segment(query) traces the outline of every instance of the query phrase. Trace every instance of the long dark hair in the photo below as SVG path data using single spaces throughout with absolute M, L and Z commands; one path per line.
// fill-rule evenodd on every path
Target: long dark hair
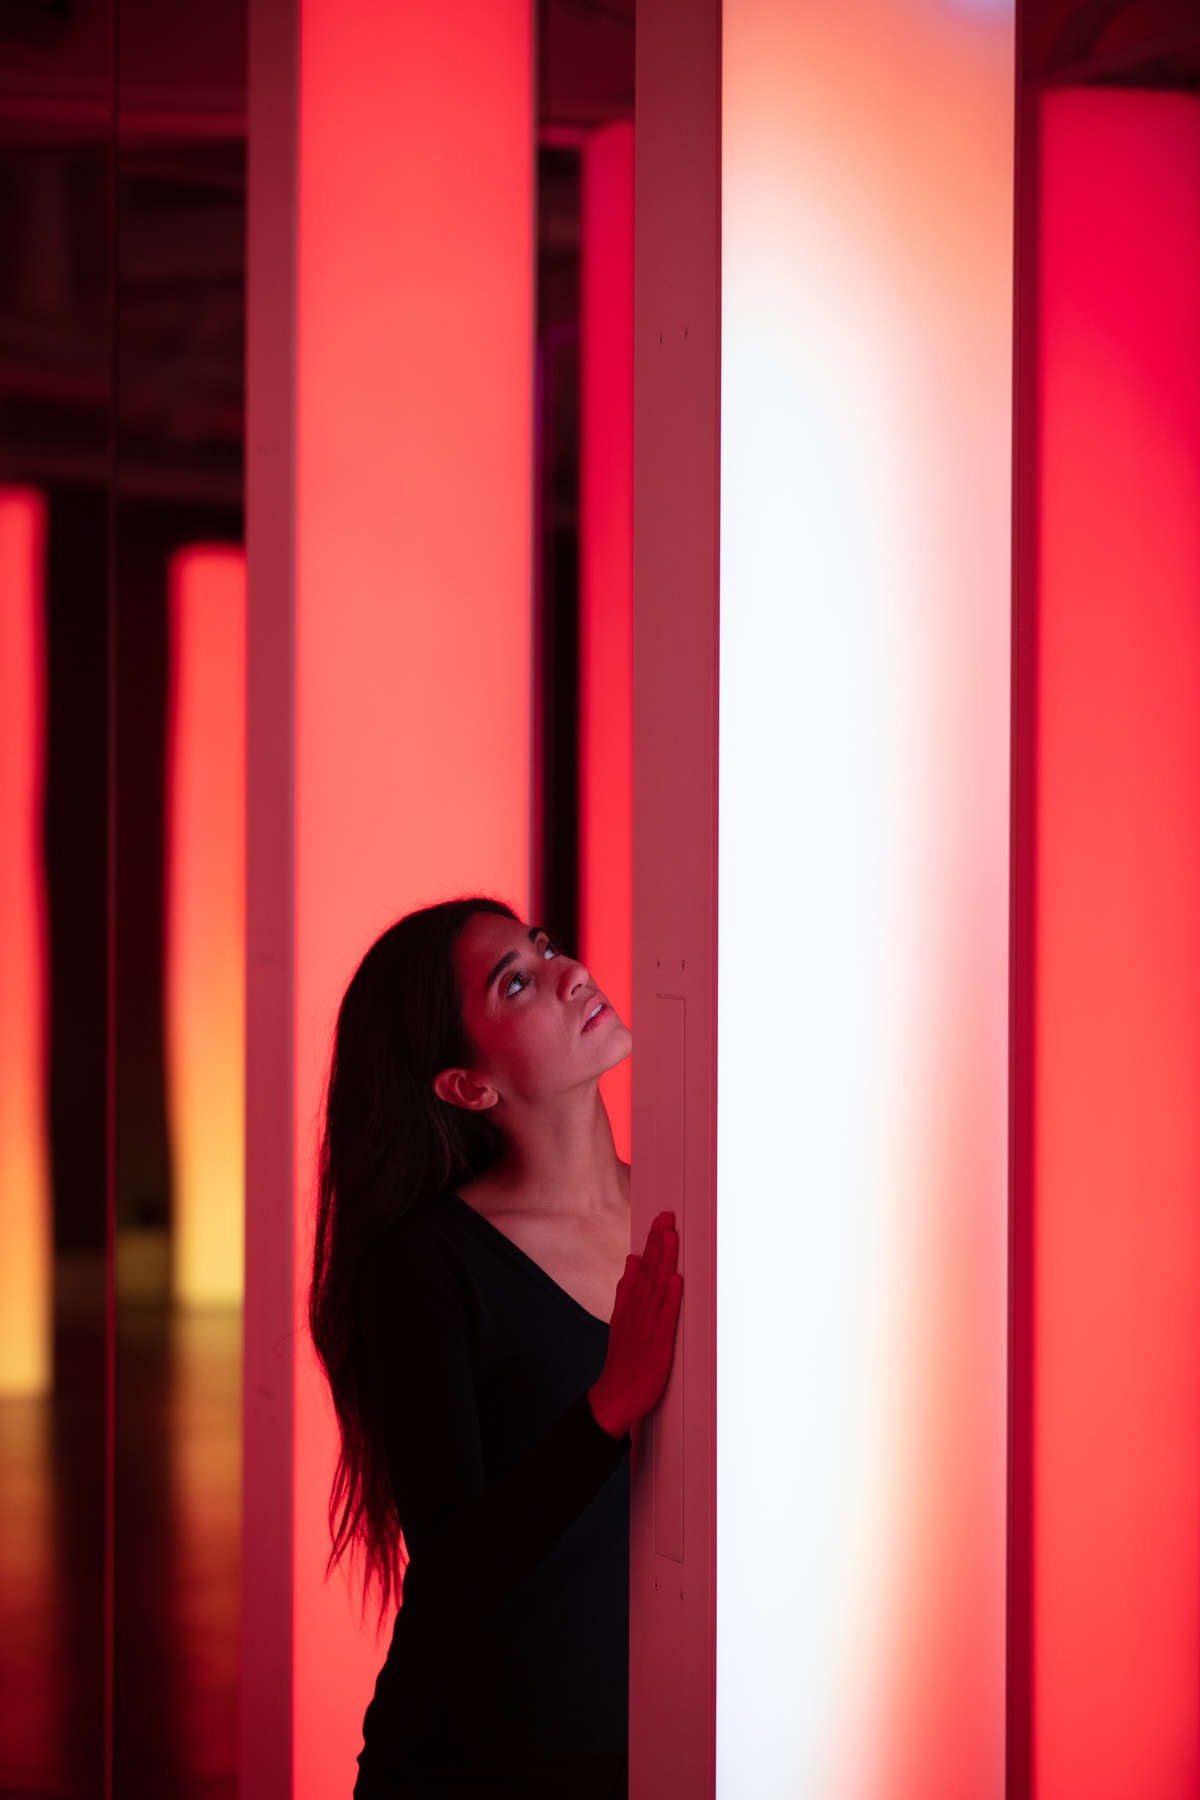
M 331 1568 L 351 1553 L 363 1559 L 363 1606 L 377 1589 L 381 1622 L 398 1590 L 403 1568 L 403 1546 L 379 1431 L 361 1365 L 358 1332 L 360 1271 L 382 1231 L 418 1201 L 483 1171 L 497 1156 L 501 1139 L 490 1119 L 443 1102 L 433 1093 L 433 1078 L 443 1069 L 470 1063 L 471 1050 L 463 1028 L 461 996 L 452 953 L 467 920 L 478 912 L 517 917 L 505 903 L 486 897 L 463 897 L 412 912 L 388 928 L 366 952 L 342 999 L 334 1036 L 319 1159 L 318 1196 L 309 1315 L 311 1336 L 329 1383 L 340 1430 L 340 1450 L 330 1497 Z

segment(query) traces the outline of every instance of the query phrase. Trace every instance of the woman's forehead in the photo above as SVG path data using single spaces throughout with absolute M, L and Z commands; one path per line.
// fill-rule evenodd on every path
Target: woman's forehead
M 464 926 L 457 944 L 457 960 L 463 975 L 474 975 L 481 969 L 485 972 L 493 966 L 496 959 L 509 949 L 520 949 L 528 946 L 530 926 L 524 921 L 496 914 L 478 913 L 471 915 Z

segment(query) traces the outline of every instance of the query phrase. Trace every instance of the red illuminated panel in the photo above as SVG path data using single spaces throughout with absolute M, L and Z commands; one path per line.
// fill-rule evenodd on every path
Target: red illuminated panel
M 240 1302 L 243 1282 L 244 1171 L 246 635 L 246 573 L 244 552 L 228 547 L 195 547 L 177 554 L 170 568 L 170 673 L 168 735 L 166 1042 L 173 1187 L 172 1287 L 183 1304 L 224 1305 Z
M 633 290 L 633 124 L 620 122 L 589 135 L 583 153 L 581 348 L 582 420 L 581 458 L 580 781 L 580 931 L 582 956 L 623 1017 L 632 1024 L 632 742 Z M 630 1155 L 630 1065 L 627 1060 L 604 1079 L 603 1088 L 620 1155 Z
M 1200 102 L 1180 95 L 1070 89 L 1044 97 L 1041 116 L 1039 628 L 1034 1276 L 1033 1715 L 1034 1789 L 1040 1800 L 1191 1800 L 1200 1788 L 1200 335 Z
M 22 489 L 0 489 L 0 1022 L 0 1396 L 33 1395 L 50 1385 L 50 1191 L 45 1116 L 46 998 L 45 896 L 41 843 L 45 721 L 44 568 L 46 513 L 42 496 Z
M 296 1288 L 298 1317 L 307 1278 L 315 1133 L 335 1007 L 358 959 L 377 932 L 405 909 L 454 892 L 485 889 L 527 907 L 529 789 L 533 132 L 531 0 L 307 0 L 300 17 L 295 865 Z M 325 1582 L 326 1508 L 335 1447 L 329 1403 L 309 1350 L 298 1342 L 295 1367 L 294 1794 L 308 1800 L 350 1792 L 363 1715 L 384 1650 L 341 1574 Z

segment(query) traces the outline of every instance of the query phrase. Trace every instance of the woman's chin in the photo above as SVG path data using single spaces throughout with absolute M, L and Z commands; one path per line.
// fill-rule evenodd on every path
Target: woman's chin
M 614 1014 L 611 1023 L 606 1032 L 604 1042 L 603 1073 L 623 1062 L 631 1053 L 633 1045 L 631 1030 Z

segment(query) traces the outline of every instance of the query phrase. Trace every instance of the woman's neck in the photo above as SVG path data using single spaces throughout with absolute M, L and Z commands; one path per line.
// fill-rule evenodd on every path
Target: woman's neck
M 608 1116 L 596 1083 L 563 1097 L 553 1103 L 510 1112 L 503 1122 L 505 1148 L 495 1164 L 459 1191 L 484 1215 L 508 1213 L 592 1213 L 629 1205 L 629 1169 L 617 1156 Z

